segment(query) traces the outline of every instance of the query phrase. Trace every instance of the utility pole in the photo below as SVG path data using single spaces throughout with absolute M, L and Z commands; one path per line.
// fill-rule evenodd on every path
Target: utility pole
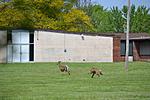
M 125 70 L 128 71 L 128 62 L 129 48 L 129 30 L 130 26 L 129 28 L 130 24 L 130 0 L 128 0 L 128 6 L 127 19 L 127 26 L 126 39 L 126 50 L 125 63 Z

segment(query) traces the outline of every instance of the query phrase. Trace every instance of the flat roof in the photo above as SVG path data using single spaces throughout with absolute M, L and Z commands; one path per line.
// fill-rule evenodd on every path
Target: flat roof
M 39 31 L 44 31 L 55 32 L 59 33 L 72 34 L 77 34 L 81 35 L 81 34 L 85 35 L 96 36 L 104 36 L 115 37 L 119 37 L 122 39 L 120 40 L 125 40 L 126 38 L 126 33 L 103 33 L 89 32 L 68 32 L 57 30 L 36 30 Z M 137 40 L 150 39 L 150 34 L 148 33 L 129 33 L 129 39 L 132 40 Z
M 119 37 L 122 39 L 120 40 L 125 40 L 126 38 L 126 33 L 104 33 L 90 32 L 68 32 L 60 30 L 48 30 L 40 29 L 36 29 L 31 31 L 40 31 L 53 32 L 61 33 L 68 34 L 76 34 L 81 35 L 81 34 L 85 35 L 94 36 L 100 36 L 115 37 Z M 129 39 L 132 40 L 142 40 L 146 39 L 150 40 L 150 33 L 146 33 L 142 32 L 140 33 L 129 33 Z M 13 29 L 16 30 L 26 30 L 28 29 Z M 30 31 L 32 30 L 29 30 Z
M 132 40 L 141 40 L 150 39 L 150 34 L 148 33 L 129 33 L 129 39 Z M 125 40 L 126 38 L 126 33 L 121 33 L 117 34 L 117 33 L 115 34 L 120 35 L 121 39 L 121 40 Z

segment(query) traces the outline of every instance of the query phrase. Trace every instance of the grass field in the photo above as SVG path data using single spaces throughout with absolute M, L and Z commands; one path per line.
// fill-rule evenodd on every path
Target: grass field
M 58 69 L 56 63 L 32 63 L 26 64 L 28 63 L 22 64 L 0 64 L 0 100 L 150 100 L 150 62 L 132 62 L 134 63 L 129 63 L 129 71 L 125 73 L 124 67 L 124 63 L 67 63 L 70 67 L 71 71 L 71 75 L 70 76 L 66 73 L 61 73 Z M 97 66 L 97 67 L 102 69 L 104 74 L 103 76 L 99 77 L 90 78 L 88 71 L 92 66 Z

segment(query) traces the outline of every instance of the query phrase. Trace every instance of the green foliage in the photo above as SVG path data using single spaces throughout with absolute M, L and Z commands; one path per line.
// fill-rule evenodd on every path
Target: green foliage
M 109 11 L 106 10 L 108 9 L 104 9 L 103 6 L 97 5 L 88 5 L 90 6 L 85 6 L 80 9 L 82 9 L 90 16 L 92 20 L 92 24 L 94 25 L 94 31 L 97 32 L 112 32 L 113 30 L 111 26 L 110 17 L 111 15 Z
M 123 33 L 126 29 L 126 25 L 127 9 L 128 11 L 127 6 L 123 6 L 122 10 L 117 7 L 114 7 L 110 9 L 112 10 L 104 9 L 103 6 L 97 5 L 88 5 L 90 6 L 80 7 L 80 8 L 84 10 L 91 18 L 92 19 L 92 23 L 94 26 L 94 31 L 97 32 L 114 32 L 118 33 L 121 32 Z M 131 6 L 130 23 L 130 32 L 149 32 L 150 34 L 150 12 L 149 14 L 150 8 L 146 8 L 145 6 L 140 6 L 136 9 L 134 5 Z
M 149 13 L 150 9 L 145 7 L 146 6 L 139 6 L 137 9 L 137 11 L 134 5 L 131 6 L 130 22 L 130 31 L 135 33 L 135 32 L 139 33 L 137 32 L 145 32 L 150 33 L 150 14 Z M 127 15 L 127 6 L 124 6 L 122 10 L 125 15 Z
M 84 12 L 77 9 L 71 9 L 71 11 L 70 12 L 63 15 L 63 22 L 61 23 L 65 24 L 61 26 L 63 26 L 63 30 L 69 31 L 84 32 L 82 31 L 86 32 L 89 30 L 87 29 L 89 29 L 93 26 L 88 22 L 90 22 L 90 18 L 86 15 L 85 14 Z M 65 20 L 66 19 L 68 20 Z
M 134 14 L 133 19 L 132 17 L 133 21 L 131 28 L 131 31 L 134 32 L 149 32 L 150 30 L 150 14 L 147 13 L 150 11 L 150 9 L 147 9 L 147 8 L 143 6 L 139 6 L 137 9 L 137 10 Z
M 65 0 L 65 3 L 64 0 L 33 0 L 35 1 L 27 0 L 13 0 L 10 2 L 1 4 L 0 7 L 1 12 L 0 13 L 0 29 L 14 29 L 18 28 L 31 29 L 49 29 L 56 30 L 75 31 L 91 31 L 89 30 L 93 27 L 92 26 L 90 22 L 90 18 L 82 11 L 75 8 L 73 8 L 73 3 L 75 3 L 75 0 Z M 69 18 L 72 16 L 74 18 Z
M 114 7 L 111 9 L 111 13 L 112 17 L 111 15 L 112 19 L 111 20 L 114 31 L 115 32 L 119 33 L 120 32 L 124 32 L 124 25 L 125 21 L 122 16 L 122 12 L 117 8 L 119 7 Z
M 6 7 L 2 9 L 0 13 L 0 29 L 9 29 L 24 28 L 32 28 L 33 24 L 32 26 L 33 22 L 32 21 L 33 15 L 30 13 L 34 12 L 30 9 L 32 9 L 32 6 L 28 6 L 31 4 L 27 2 L 24 1 L 26 0 L 22 0 L 22 2 L 18 0 L 14 0 L 13 2 L 5 3 L 2 5 L 0 5 L 1 6 L 0 8 L 4 6 Z
M 117 33 L 124 32 L 126 28 L 126 19 L 122 16 L 127 17 L 127 6 L 123 6 L 122 10 L 117 8 L 119 7 L 114 7 L 109 10 L 108 9 L 104 9 L 104 7 L 99 5 L 92 5 L 89 3 L 88 5 L 82 6 L 82 4 L 83 0 L 79 1 L 75 0 L 33 0 L 35 1 L 27 0 L 13 0 L 10 2 L 1 2 L 0 5 L 0 29 L 14 29 L 18 28 L 29 29 L 42 29 L 61 30 L 70 31 L 83 32 L 87 32 L 91 31 L 98 32 L 115 32 Z M 134 5 L 131 6 L 130 28 L 130 32 L 145 32 L 150 33 L 150 8 L 146 8 L 145 6 L 140 6 L 136 9 Z M 79 4 L 77 3 L 81 3 L 81 5 Z

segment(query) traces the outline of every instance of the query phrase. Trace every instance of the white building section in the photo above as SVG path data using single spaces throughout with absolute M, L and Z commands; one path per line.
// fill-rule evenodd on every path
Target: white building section
M 36 62 L 55 62 L 59 61 L 72 62 L 113 62 L 113 37 L 99 36 L 80 35 L 76 34 L 66 33 L 62 33 L 43 31 L 35 31 L 34 35 L 34 44 L 35 42 L 34 49 L 34 55 L 35 53 L 34 60 Z

